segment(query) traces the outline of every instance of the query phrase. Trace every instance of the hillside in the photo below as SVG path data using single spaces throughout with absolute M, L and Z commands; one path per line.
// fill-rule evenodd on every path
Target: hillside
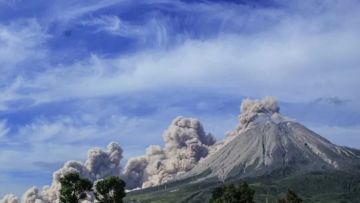
M 237 183 L 245 180 L 256 190 L 255 197 L 255 202 L 270 202 L 268 203 L 276 202 L 277 198 L 284 195 L 288 188 L 289 188 L 297 192 L 306 203 L 355 203 L 360 202 L 360 173 L 354 173 L 338 172 L 340 171 L 328 173 L 321 172 L 314 172 L 302 175 L 290 176 L 284 178 L 264 177 L 254 179 L 234 180 L 225 182 L 228 183 Z M 129 203 L 138 202 L 144 203 L 153 202 L 159 203 L 172 202 L 177 203 L 194 202 L 207 202 L 211 196 L 211 192 L 215 187 L 223 184 L 222 182 L 214 181 L 203 181 L 205 182 L 193 183 L 188 183 L 184 182 L 176 184 L 167 184 L 149 189 L 131 192 L 126 197 L 125 202 Z
M 214 150 L 190 170 L 177 175 L 175 179 L 162 185 L 129 193 L 128 201 L 134 200 L 142 202 L 207 202 L 214 187 L 227 183 L 235 183 L 243 181 L 249 182 L 256 190 L 256 198 L 258 202 L 274 201 L 289 188 L 296 191 L 308 202 L 359 202 L 360 178 L 359 174 L 360 164 L 360 151 L 346 147 L 336 145 L 297 122 L 280 114 L 280 109 L 276 101 L 272 98 L 265 98 L 261 100 L 245 100 L 242 104 L 239 124 L 235 130 L 231 132 L 225 140 L 214 145 Z

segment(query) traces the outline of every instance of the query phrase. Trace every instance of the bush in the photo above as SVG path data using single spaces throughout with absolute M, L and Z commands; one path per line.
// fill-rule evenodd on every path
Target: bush
M 65 177 L 60 178 L 61 187 L 60 192 L 60 203 L 77 203 L 81 200 L 85 199 L 87 195 L 86 192 L 90 192 L 92 188 L 92 184 L 89 180 L 80 178 L 80 175 L 77 173 L 69 173 L 65 175 L 63 176 Z
M 94 193 L 96 200 L 100 203 L 123 203 L 122 199 L 126 196 L 125 189 L 125 182 L 118 177 L 112 176 L 99 181 L 95 183 Z
M 222 187 L 215 188 L 215 189 L 212 193 L 212 198 L 210 199 L 210 203 L 254 203 L 253 199 L 255 192 L 255 191 L 251 189 L 247 183 L 246 182 L 241 184 L 237 187 L 234 184 L 226 185 Z
M 299 198 L 295 192 L 289 189 L 288 190 L 288 191 L 286 195 L 286 197 L 279 199 L 278 198 L 278 203 L 301 203 L 304 201 L 300 198 Z

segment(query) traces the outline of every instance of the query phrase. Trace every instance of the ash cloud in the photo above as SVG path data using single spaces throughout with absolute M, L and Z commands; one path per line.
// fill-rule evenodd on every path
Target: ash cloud
M 222 142 L 218 143 L 217 149 L 222 147 L 222 146 L 230 141 L 241 132 L 247 129 L 251 124 L 255 124 L 258 122 L 271 122 L 278 123 L 286 121 L 292 121 L 294 120 L 280 114 L 280 108 L 277 101 L 275 97 L 268 96 L 261 99 L 244 99 L 241 104 L 240 109 L 239 122 L 235 130 L 227 132 L 226 137 Z
M 243 100 L 240 108 L 241 112 L 240 116 L 239 117 L 239 123 L 237 127 L 237 132 L 245 128 L 260 115 L 268 116 L 272 116 L 279 113 L 280 112 L 280 108 L 277 101 L 274 97 L 264 97 L 263 99 L 257 100 L 245 99 Z
M 138 157 L 130 158 L 127 163 L 125 167 L 124 174 L 124 178 L 127 187 L 132 189 L 135 188 L 140 187 L 144 181 L 145 177 L 145 170 L 148 164 L 148 161 L 147 156 L 140 156 L 142 157 Z
M 120 161 L 122 157 L 122 149 L 117 143 L 113 142 L 107 146 L 107 150 L 105 152 L 99 148 L 94 148 L 89 150 L 87 159 L 83 165 L 81 162 L 75 161 L 71 161 L 67 162 L 64 166 L 53 174 L 53 181 L 51 186 L 44 189 L 42 193 L 43 198 L 50 202 L 55 202 L 58 198 L 58 193 L 60 186 L 59 179 L 66 174 L 72 172 L 78 172 L 81 177 L 89 179 L 90 181 L 94 181 L 108 176 L 116 175 L 120 175 Z
M 117 143 L 113 142 L 107 146 L 106 152 L 99 148 L 94 148 L 89 150 L 87 158 L 84 163 L 77 161 L 69 161 L 65 163 L 63 167 L 53 173 L 53 178 L 51 186 L 44 186 L 41 192 L 36 186 L 29 189 L 24 193 L 21 202 L 26 203 L 50 203 L 57 202 L 59 198 L 59 190 L 61 186 L 59 181 L 61 177 L 68 173 L 75 172 L 79 173 L 82 178 L 86 178 L 92 181 L 110 176 L 120 176 L 120 161 L 122 158 L 122 154 L 123 150 Z M 1 202 L 8 203 L 19 203 L 18 198 L 11 194 L 7 194 Z M 93 202 L 92 194 L 89 194 L 86 201 Z
M 199 120 L 192 118 L 177 117 L 163 133 L 164 147 L 157 145 L 150 145 L 146 150 L 145 155 L 129 159 L 121 176 L 127 184 L 128 189 L 143 188 L 150 187 L 162 184 L 174 179 L 177 176 L 190 170 L 197 165 L 200 161 L 224 146 L 241 131 L 246 129 L 251 123 L 262 121 L 268 121 L 277 122 L 288 118 L 282 117 L 279 113 L 280 109 L 275 98 L 271 97 L 266 97 L 259 100 L 244 99 L 241 105 L 241 113 L 239 117 L 239 123 L 236 129 L 228 134 L 227 138 L 221 142 L 215 143 L 215 139 L 211 134 L 207 134 Z M 89 150 L 87 159 L 84 163 L 77 161 L 69 161 L 65 163 L 63 167 L 53 173 L 53 180 L 51 186 L 46 186 L 41 190 L 33 187 L 26 191 L 22 198 L 22 202 L 29 203 L 49 203 L 56 202 L 59 198 L 59 192 L 60 186 L 59 179 L 66 174 L 71 172 L 75 172 L 79 173 L 81 177 L 94 181 L 109 176 L 120 176 L 120 162 L 122 158 L 122 149 L 118 144 L 113 142 L 108 145 L 106 150 L 95 148 Z M 3 203 L 19 203 L 18 198 L 10 194 L 4 197 Z M 86 202 L 93 202 L 93 197 L 90 193 Z
M 230 141 L 241 132 L 245 130 L 252 124 L 259 122 L 264 122 L 268 121 L 277 123 L 285 121 L 293 120 L 280 114 L 280 108 L 278 104 L 277 99 L 273 97 L 268 96 L 261 99 L 247 99 L 249 98 L 243 100 L 240 106 L 240 110 L 239 121 L 237 125 L 235 130 L 226 133 L 226 138 L 222 141 L 218 143 L 212 148 L 212 152 L 217 150 Z
M 210 148 L 215 142 L 214 137 L 210 134 L 206 134 L 199 120 L 192 118 L 176 117 L 168 128 L 164 133 L 163 137 L 165 144 L 164 148 L 154 145 L 148 147 L 144 156 L 137 157 L 130 159 L 126 165 L 124 173 L 124 178 L 126 181 L 129 189 L 144 187 L 144 188 L 158 185 L 170 181 L 176 176 L 193 168 L 200 160 L 208 155 Z
M 27 191 L 26 191 L 22 197 L 22 203 L 44 203 L 43 199 L 39 193 L 39 192 L 38 188 L 34 187 L 29 188 Z
M 3 203 L 18 203 L 18 198 L 13 194 L 6 194 L 1 201 Z

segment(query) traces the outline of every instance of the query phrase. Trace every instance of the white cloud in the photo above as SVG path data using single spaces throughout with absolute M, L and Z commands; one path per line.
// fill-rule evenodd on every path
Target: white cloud
M 136 40 L 138 44 L 150 44 L 154 47 L 160 47 L 168 45 L 169 35 L 167 32 L 167 27 L 166 22 L 162 22 L 165 21 L 161 19 L 149 18 L 145 24 L 136 25 L 121 19 L 117 16 L 113 15 L 103 15 L 98 17 L 93 17 L 89 19 L 82 22 L 82 25 L 91 27 L 91 29 L 95 29 L 95 32 L 101 32 L 117 36 L 129 38 L 133 40 Z
M 158 129 L 160 121 L 150 118 L 128 118 L 124 116 L 119 116 L 114 113 L 110 114 L 104 109 L 96 114 L 84 114 L 77 117 L 66 116 L 52 119 L 46 118 L 37 119 L 31 123 L 24 126 L 19 126 L 18 130 L 14 129 L 14 132 L 9 133 L 9 139 L 4 140 L 5 142 L 1 143 L 0 154 L 0 164 L 1 162 L 0 174 L 4 180 L 3 184 L 13 181 L 6 174 L 10 171 L 24 171 L 24 173 L 36 172 L 38 174 L 42 174 L 44 179 L 50 180 L 53 167 L 51 165 L 64 162 L 70 160 L 83 160 L 88 150 L 93 147 L 98 146 L 105 146 L 109 142 L 115 140 L 124 146 L 125 158 L 136 156 L 143 153 L 143 145 L 151 140 L 156 140 L 149 135 L 154 135 L 161 141 L 160 134 L 162 129 Z M 39 182 L 26 182 L 26 177 L 19 177 L 19 182 L 17 187 L 7 188 L 0 188 L 0 194 L 11 192 L 24 192 L 22 188 L 28 188 Z M 145 143 L 139 143 L 138 139 L 145 140 Z M 44 164 L 49 166 L 44 168 Z
M 7 124 L 5 120 L 1 120 L 0 123 L 0 143 L 2 139 L 4 139 L 10 130 L 7 126 Z
M 48 37 L 36 19 L 28 19 L 26 20 L 22 20 L 14 21 L 6 25 L 0 24 L 0 90 L 2 93 L 0 100 L 0 110 L 6 110 L 9 108 L 8 103 L 24 98 L 23 93 L 19 93 L 19 88 L 23 87 L 23 83 L 27 81 L 24 77 L 23 74 L 31 69 L 35 71 L 40 65 L 40 61 L 47 61 L 47 52 L 44 43 Z M 28 64 L 32 64 L 30 68 Z
M 157 42 L 154 47 L 147 47 L 141 51 L 130 54 L 105 56 L 93 53 L 90 58 L 78 60 L 71 64 L 55 64 L 49 65 L 52 55 L 47 53 L 46 40 L 50 38 L 44 32 L 45 25 L 41 25 L 35 20 L 14 23 L 10 25 L 0 25 L 0 71 L 1 111 L 14 111 L 22 105 L 9 105 L 26 99 L 32 105 L 73 100 L 80 100 L 78 116 L 64 115 L 54 118 L 36 118 L 18 129 L 0 150 L 0 161 L 3 170 L 11 170 L 25 167 L 30 170 L 41 170 L 34 163 L 39 160 L 48 163 L 59 162 L 70 159 L 81 159 L 87 150 L 96 142 L 117 140 L 133 151 L 125 150 L 126 156 L 138 155 L 140 146 L 135 144 L 139 138 L 144 143 L 152 143 L 162 132 L 162 126 L 171 119 L 175 110 L 167 108 L 150 118 L 129 118 L 109 107 L 90 104 L 84 108 L 89 98 L 100 98 L 104 100 L 111 100 L 111 96 L 125 96 L 130 93 L 139 95 L 139 100 L 146 100 L 147 95 L 142 92 L 157 92 L 187 89 L 183 94 L 194 94 L 195 90 L 252 97 L 260 97 L 266 95 L 273 95 L 284 101 L 306 101 L 325 96 L 335 96 L 356 101 L 360 99 L 354 87 L 358 87 L 360 40 L 360 14 L 358 4 L 348 0 L 334 5 L 332 1 L 322 8 L 297 6 L 294 13 L 272 9 L 249 10 L 243 6 L 212 4 L 201 5 L 195 3 L 189 6 L 178 1 L 167 7 L 171 11 L 184 11 L 193 13 L 198 26 L 214 21 L 222 26 L 213 35 L 205 37 L 193 37 L 185 31 L 181 34 L 173 34 L 178 30 L 171 30 L 171 24 L 177 21 L 160 15 L 149 20 L 142 25 L 134 25 L 115 16 L 90 16 L 79 21 L 92 24 L 102 30 L 120 36 L 151 39 Z M 84 3 L 66 3 L 58 4 L 54 7 L 48 20 L 66 24 L 87 14 L 117 3 L 117 1 L 101 1 L 96 4 L 92 1 Z M 359 143 L 356 138 L 357 130 L 327 128 L 319 130 L 320 134 L 334 136 L 333 142 L 346 144 Z M 206 117 L 200 118 L 210 129 L 220 133 L 236 124 L 236 119 L 229 114 L 222 117 Z M 10 132 L 5 122 L 0 123 L 0 139 Z M 355 135 L 345 140 L 334 133 Z M 158 2 L 169 3 L 169 1 L 149 1 L 149 4 Z M 305 16 L 296 9 L 308 11 Z M 198 108 L 206 108 L 206 104 L 199 104 Z M 38 65 L 42 67 L 41 71 L 35 71 Z M 264 19 L 270 19 L 271 23 L 267 24 Z M 20 74 L 28 70 L 31 74 Z
M 12 22 L 11 24 L 6 26 L 0 24 L 0 64 L 1 62 L 0 70 L 3 78 L 6 73 L 15 71 L 8 69 L 13 69 L 19 65 L 26 60 L 35 61 L 40 59 L 44 59 L 45 54 L 41 48 L 42 43 L 44 42 L 47 37 L 44 33 L 39 23 L 34 19 L 30 19 L 28 20 L 21 20 Z
M 360 43 L 354 34 L 340 32 L 328 35 L 324 34 L 284 39 L 276 39 L 264 41 L 244 38 L 240 36 L 224 36 L 212 41 L 203 42 L 189 41 L 177 49 L 169 52 L 148 52 L 126 58 L 120 57 L 116 59 L 103 59 L 95 56 L 95 62 L 93 59 L 61 70 L 51 70 L 24 84 L 24 88 L 44 90 L 39 92 L 34 92 L 33 99 L 39 102 L 72 98 L 80 98 L 117 95 L 129 92 L 143 91 L 160 89 L 164 87 L 171 88 L 208 88 L 217 91 L 238 91 L 245 95 L 259 96 L 265 93 L 292 97 L 298 99 L 306 97 L 313 98 L 321 94 L 338 96 L 351 99 L 355 97 L 351 87 L 358 86 L 358 79 L 353 76 L 358 75 L 358 57 L 354 56 L 358 50 L 357 46 L 351 47 L 350 44 L 356 45 Z M 334 43 L 332 47 L 324 48 L 331 42 L 338 39 L 345 39 Z M 113 72 L 109 74 L 109 67 L 113 67 Z M 345 61 L 346 68 L 339 63 Z M 254 94 L 254 88 L 259 92 Z M 309 94 L 309 88 L 314 90 Z M 321 73 L 321 79 L 317 73 Z M 341 54 L 342 58 L 337 58 Z
M 141 28 L 139 27 L 134 26 L 120 19 L 119 17 L 111 15 L 105 15 L 95 18 L 90 19 L 92 20 L 84 21 L 82 24 L 86 26 L 93 26 L 97 27 L 98 32 L 102 31 L 110 33 L 110 34 L 122 36 L 135 37 L 140 33 L 142 32 Z
M 346 15 L 338 15 L 346 8 L 334 5 L 334 8 L 318 9 L 317 17 L 312 14 L 307 17 L 276 10 L 259 9 L 247 14 L 247 18 L 252 20 L 259 27 L 264 23 L 262 18 L 267 17 L 272 18 L 279 22 L 271 24 L 266 28 L 250 34 L 240 32 L 236 34 L 229 34 L 225 29 L 214 37 L 203 40 L 188 39 L 176 47 L 169 49 L 149 49 L 129 55 L 121 55 L 113 57 L 109 57 L 93 54 L 90 58 L 79 61 L 69 65 L 55 65 L 35 74 L 30 78 L 23 78 L 12 85 L 2 88 L 7 96 L 0 103 L 1 109 L 7 109 L 7 103 L 23 99 L 27 99 L 37 104 L 63 100 L 121 95 L 130 92 L 155 91 L 167 88 L 178 88 L 201 89 L 258 97 L 266 95 L 274 95 L 281 99 L 292 100 L 307 100 L 321 96 L 337 96 L 348 99 L 357 99 L 352 87 L 360 85 L 356 77 L 359 73 L 359 43 L 360 26 L 358 10 L 355 6 L 346 10 Z M 162 28 L 154 28 L 155 24 L 149 23 L 142 29 L 135 28 L 115 16 L 103 16 L 98 18 L 92 18 L 93 22 L 109 32 L 118 33 L 129 36 L 150 31 L 157 32 L 162 29 L 167 29 L 166 24 L 161 24 Z M 226 11 L 227 5 L 211 5 L 201 6 L 195 4 L 201 17 L 210 16 L 216 12 L 219 19 L 227 19 L 230 25 L 242 26 L 234 23 L 243 18 L 244 7 L 234 5 L 230 12 Z M 177 9 L 195 12 L 194 9 L 177 2 Z M 166 32 L 162 38 L 166 41 Z M 37 43 L 28 45 L 30 47 L 35 46 Z M 89 8 L 99 8 L 95 5 Z M 21 46 L 16 43 L 13 47 Z M 14 53 L 16 48 L 11 48 Z M 115 2 L 109 1 L 109 5 Z M 12 58 L 7 55 L 6 59 Z
M 28 139 L 31 143 L 51 141 L 52 140 L 57 140 L 57 143 L 61 142 L 70 143 L 78 141 L 83 141 L 87 138 L 94 138 L 98 136 L 103 136 L 100 134 L 98 134 L 99 127 L 93 124 L 89 124 L 78 122 L 73 118 L 69 117 L 64 117 L 51 122 L 46 120 L 38 120 L 32 123 L 21 128 L 19 132 L 19 136 L 23 139 Z
M 0 151 L 0 162 L 2 165 L 0 171 L 8 170 L 12 170 L 25 167 L 28 169 L 39 170 L 36 162 L 56 163 L 68 160 L 81 160 L 88 149 L 95 146 L 104 145 L 111 141 L 116 140 L 124 146 L 126 158 L 139 154 L 144 143 L 138 143 L 137 138 L 142 137 L 142 140 L 154 140 L 151 136 L 156 136 L 161 141 L 160 134 L 162 130 L 157 127 L 161 123 L 160 119 L 150 118 L 142 118 L 121 116 L 116 112 L 107 112 L 112 110 L 104 108 L 93 115 L 91 111 L 75 116 L 60 116 L 56 118 L 42 118 L 36 119 L 28 124 L 19 126 L 10 133 L 5 121 L 0 122 L 0 133 L 9 133 L 10 139 L 4 139 L 3 145 Z M 142 134 L 137 133 L 142 132 Z
M 72 20 L 76 19 L 84 15 L 98 10 L 104 8 L 117 4 L 124 2 L 124 0 L 104 0 L 96 1 L 94 0 L 81 2 L 73 0 L 70 0 L 66 1 L 57 1 L 57 2 L 51 9 L 51 20 L 59 21 L 65 23 Z

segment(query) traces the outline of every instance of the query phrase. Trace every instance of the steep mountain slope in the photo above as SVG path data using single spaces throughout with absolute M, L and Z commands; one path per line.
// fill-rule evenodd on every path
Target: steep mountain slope
M 247 100 L 243 101 L 238 125 L 235 130 L 229 133 L 226 139 L 213 145 L 209 146 L 209 155 L 200 161 L 190 170 L 179 175 L 173 180 L 154 187 L 130 192 L 125 202 L 208 202 L 215 187 L 228 183 L 235 183 L 246 181 L 256 190 L 255 198 L 256 202 L 277 202 L 277 198 L 284 195 L 288 188 L 295 190 L 306 202 L 315 203 L 359 202 L 360 182 L 360 151 L 355 149 L 335 145 L 299 123 L 280 114 L 280 109 L 275 99 L 269 97 L 261 100 Z
M 251 188 L 255 189 L 255 202 L 260 203 L 266 202 L 271 203 L 276 203 L 279 197 L 283 197 L 289 188 L 293 190 L 307 203 L 360 203 L 360 173 L 356 172 L 332 171 L 333 172 L 326 171 L 322 172 L 313 172 L 305 174 L 287 176 L 282 178 L 269 176 L 256 178 L 244 178 L 249 183 Z M 180 182 L 169 183 L 146 189 L 135 191 L 128 194 L 125 200 L 126 203 L 166 203 L 170 202 L 175 203 L 200 203 L 209 202 L 213 189 L 224 184 L 224 183 L 213 179 L 211 180 L 188 183 L 189 181 L 180 183 Z M 236 184 L 245 180 L 232 179 L 225 182 Z
M 235 177 L 239 178 L 244 177 L 255 177 L 270 174 L 275 172 L 288 173 L 304 173 L 314 171 L 343 170 L 355 170 L 360 168 L 360 151 L 335 145 L 302 125 L 279 114 L 279 108 L 275 100 L 271 98 L 265 98 L 264 100 L 256 101 L 247 100 L 243 103 L 241 108 L 240 123 L 236 131 L 232 132 L 227 141 L 215 152 L 202 161 L 190 171 L 177 177 L 177 180 L 197 176 L 204 174 L 203 178 L 215 177 L 222 181 Z

